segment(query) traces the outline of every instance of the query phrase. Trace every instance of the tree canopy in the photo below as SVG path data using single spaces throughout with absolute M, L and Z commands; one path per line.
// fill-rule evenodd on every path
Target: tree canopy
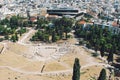
M 113 50 L 113 53 L 119 53 L 120 51 L 120 32 L 118 30 L 114 30 L 114 28 L 109 28 L 109 26 L 105 26 L 104 29 L 102 26 L 96 25 L 89 25 L 85 27 L 83 26 L 85 25 L 76 24 L 75 29 L 75 34 L 78 38 L 82 38 L 87 42 L 85 43 L 88 48 L 91 48 L 95 50 L 96 51 L 100 51 L 102 57 L 104 56 L 105 52 L 110 53 L 111 49 Z
M 50 41 L 55 42 L 58 40 L 63 39 L 64 33 L 67 35 L 65 35 L 67 40 L 68 36 L 68 34 L 72 29 L 73 24 L 73 20 L 72 20 L 69 18 L 62 17 L 64 18 L 55 19 L 55 20 L 51 22 L 46 19 L 44 19 L 40 18 L 40 20 L 38 17 L 37 25 L 36 29 L 38 29 L 38 32 L 30 39 L 33 41 L 39 40 L 47 42 L 52 42 Z M 50 38 L 51 36 L 51 40 Z

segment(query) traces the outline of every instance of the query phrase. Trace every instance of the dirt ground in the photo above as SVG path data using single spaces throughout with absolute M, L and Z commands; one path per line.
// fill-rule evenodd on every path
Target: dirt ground
M 7 46 L 6 50 L 1 54 L 0 55 L 0 79 L 3 80 L 49 80 L 47 79 L 52 80 L 71 80 L 72 78 L 72 71 L 74 60 L 76 57 L 80 59 L 81 68 L 83 66 L 85 66 L 85 68 L 81 69 L 81 80 L 87 80 L 92 76 L 98 76 L 98 75 L 100 71 L 103 67 L 104 66 L 100 66 L 92 65 L 90 66 L 88 65 L 93 63 L 90 63 L 96 60 L 95 58 L 91 58 L 87 51 L 81 47 L 79 47 L 73 46 L 72 50 L 69 52 L 67 52 L 63 55 L 58 58 L 54 59 L 51 59 L 43 61 L 32 60 L 32 59 L 25 56 L 25 55 L 22 54 L 29 54 L 33 53 L 29 51 L 30 46 L 25 46 L 13 43 L 8 43 Z M 2 46 L 4 45 L 0 45 L 0 48 L 4 47 Z M 42 67 L 43 69 L 43 71 L 41 74 Z M 44 68 L 43 67 L 43 65 L 45 65 Z M 59 54 L 58 52 L 57 54 Z
M 106 64 L 102 61 L 96 58 L 92 57 L 90 52 L 85 50 L 82 46 L 80 46 L 76 45 L 77 39 L 75 39 L 73 38 L 66 41 L 58 41 L 57 43 L 49 44 L 49 45 L 44 43 L 34 44 L 28 44 L 23 42 L 27 42 L 29 36 L 32 32 L 36 32 L 34 30 L 30 30 L 29 32 L 21 37 L 21 40 L 15 43 L 10 42 L 8 41 L 0 43 L 0 50 L 2 50 L 2 52 L 0 55 L 0 80 L 72 80 L 72 72 L 74 61 L 75 58 L 79 58 L 81 67 L 81 80 L 90 80 L 91 77 L 98 77 L 99 74 L 101 70 Z

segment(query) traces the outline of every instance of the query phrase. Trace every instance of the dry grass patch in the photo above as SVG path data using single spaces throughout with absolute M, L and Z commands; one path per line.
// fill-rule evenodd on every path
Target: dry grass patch
M 65 70 L 66 68 L 58 62 L 57 61 L 54 61 L 46 63 L 45 67 L 43 72 L 56 71 Z
M 92 77 L 96 77 L 94 78 L 98 77 L 100 72 L 103 67 L 104 66 L 93 66 L 86 68 L 81 71 L 85 73 L 81 74 L 81 80 L 88 80 Z
M 44 62 L 30 62 L 23 67 L 20 69 L 30 72 L 28 71 L 33 72 L 31 71 L 35 72 L 33 71 L 40 72 L 41 72 L 41 70 L 43 66 Z
M 0 55 L 0 66 L 5 66 L 18 67 L 26 65 L 28 62 L 28 60 L 22 56 L 16 54 L 10 51 L 6 50 L 5 53 Z

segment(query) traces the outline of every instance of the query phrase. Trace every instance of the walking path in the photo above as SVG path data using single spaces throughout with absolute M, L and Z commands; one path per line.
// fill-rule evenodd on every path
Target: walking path
M 24 43 L 27 41 L 25 40 L 29 38 L 29 36 L 32 36 L 30 35 L 36 32 L 34 29 L 30 29 L 29 32 L 24 34 L 26 36 L 24 36 L 20 39 L 19 39 L 17 43 L 23 45 L 30 45 L 28 44 Z
M 26 71 L 19 68 L 15 68 L 10 66 L 0 66 L 0 68 L 5 68 L 11 70 L 15 72 L 24 73 L 22 74 L 26 74 L 30 75 L 28 74 L 37 75 L 55 75 L 68 74 L 72 74 L 72 69 L 63 70 L 57 71 L 43 72 L 41 73 L 40 71 L 36 71 L 30 72 L 32 71 Z M 111 67 L 113 67 L 107 64 L 101 63 L 89 63 L 91 64 L 87 64 L 81 67 L 81 69 L 87 68 L 93 66 L 100 66 Z M 65 65 L 66 65 L 66 64 L 65 63 Z

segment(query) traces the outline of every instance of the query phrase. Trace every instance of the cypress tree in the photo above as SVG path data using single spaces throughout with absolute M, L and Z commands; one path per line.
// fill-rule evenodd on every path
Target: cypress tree
M 99 76 L 98 80 L 106 80 L 106 70 L 104 69 L 102 69 Z
M 18 36 L 16 32 L 15 35 L 16 41 L 18 41 Z
M 105 46 L 103 44 L 100 49 L 101 58 L 102 57 L 104 57 L 105 53 L 104 54 L 105 50 Z
M 55 42 L 56 40 L 55 35 L 56 37 L 55 32 L 54 30 L 52 33 L 52 42 Z
M 12 41 L 15 42 L 16 42 L 16 38 L 14 34 L 11 38 Z
M 79 63 L 79 59 L 77 58 L 75 58 L 75 60 L 73 68 L 73 73 L 72 80 L 80 80 L 80 67 L 81 67 Z
M 107 59 L 108 63 L 111 62 L 113 62 L 113 50 L 111 50 L 109 54 Z

